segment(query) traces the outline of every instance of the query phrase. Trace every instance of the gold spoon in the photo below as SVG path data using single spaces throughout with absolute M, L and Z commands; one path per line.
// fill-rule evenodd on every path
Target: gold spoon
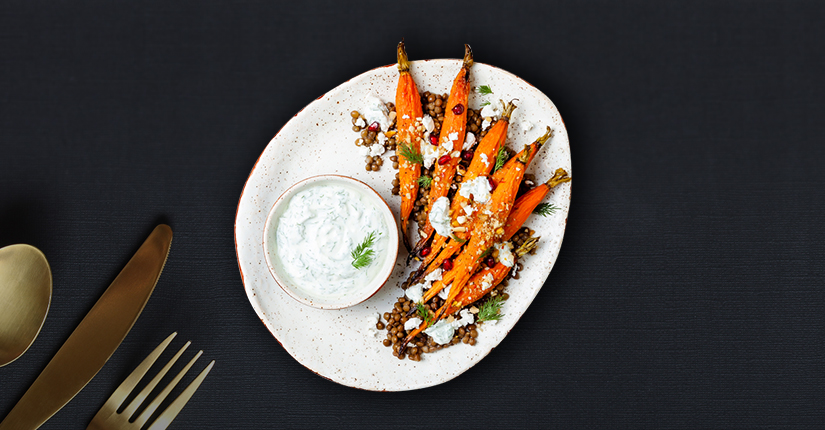
M 43 324 L 50 305 L 52 290 L 52 278 L 49 265 L 43 253 L 32 245 L 18 244 L 0 248 L 0 367 L 7 365 L 23 354 L 34 341 Z

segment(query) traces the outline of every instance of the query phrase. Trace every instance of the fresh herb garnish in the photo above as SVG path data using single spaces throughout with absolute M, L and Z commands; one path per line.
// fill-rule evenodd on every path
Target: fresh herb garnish
M 423 158 L 420 152 L 414 147 L 408 143 L 400 143 L 398 146 L 398 153 L 402 156 L 408 161 L 415 164 L 423 164 Z
M 556 211 L 560 209 L 552 204 L 548 203 L 539 203 L 533 211 L 533 213 L 546 217 L 547 216 L 553 215 Z
M 451 239 L 459 243 L 464 243 L 468 241 L 459 237 L 454 234 L 451 234 Z
M 493 297 L 483 304 L 479 310 L 478 317 L 478 321 L 489 321 L 498 320 L 504 315 L 500 313 L 500 311 L 503 300 L 498 296 Z
M 421 186 L 425 187 L 429 187 L 430 186 L 432 182 L 432 178 L 428 176 L 422 176 L 418 178 L 418 182 Z
M 488 248 L 479 255 L 478 260 L 479 261 L 483 260 L 483 259 L 492 254 L 494 247 L 492 246 Z
M 488 95 L 493 93 L 493 92 L 490 86 L 486 85 L 481 85 L 476 88 L 479 93 L 481 94 Z
M 486 101 L 481 104 L 481 107 L 483 107 L 487 106 L 491 104 L 491 102 L 487 101 Z
M 375 232 L 370 232 L 361 244 L 358 245 L 351 253 L 353 260 L 352 264 L 357 270 L 368 266 L 373 262 L 375 255 L 375 251 L 371 248 L 375 241 Z
M 509 154 L 505 146 L 501 146 L 496 155 L 496 159 L 493 171 L 494 172 L 498 170 L 503 167 L 506 162 L 509 158 Z
M 417 311 L 418 315 L 427 323 L 427 327 L 431 325 L 434 317 L 432 313 L 427 309 L 423 303 L 420 302 L 416 303 Z

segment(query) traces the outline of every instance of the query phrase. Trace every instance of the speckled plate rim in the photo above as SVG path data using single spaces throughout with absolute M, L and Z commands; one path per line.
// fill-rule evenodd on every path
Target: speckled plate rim
M 241 247 L 249 245 L 242 218 L 246 214 L 244 202 L 253 198 L 248 191 L 263 167 L 268 167 L 265 158 L 277 143 L 279 136 L 297 120 L 308 115 L 314 106 L 348 86 L 382 73 L 395 73 L 395 65 L 391 64 L 368 71 L 347 81 L 313 101 L 290 119 L 273 138 L 256 161 L 243 188 L 236 211 L 235 234 L 236 253 L 243 285 L 252 306 L 263 323 L 287 352 L 300 363 L 318 375 L 337 383 L 361 389 L 376 391 L 400 391 L 424 388 L 440 384 L 456 377 L 477 363 L 493 350 L 510 331 L 532 302 L 545 282 L 558 256 L 567 222 L 572 189 L 571 183 L 562 184 L 555 192 L 557 198 L 551 199 L 562 207 L 553 218 L 551 227 L 557 229 L 554 233 L 558 235 L 554 242 L 541 244 L 539 248 L 549 251 L 550 259 L 534 262 L 547 266 L 543 273 L 533 273 L 534 278 L 528 286 L 522 288 L 528 292 L 505 316 L 500 323 L 482 331 L 492 331 L 489 339 L 475 347 L 460 344 L 435 354 L 427 354 L 422 362 L 398 361 L 384 347 L 376 348 L 371 353 L 392 359 L 408 378 L 386 382 L 380 379 L 360 378 L 347 375 L 347 366 L 330 366 L 324 363 L 320 367 L 317 362 L 310 363 L 301 345 L 293 345 L 295 337 L 286 336 L 278 325 L 285 322 L 267 316 L 258 297 L 258 292 L 267 293 L 265 285 L 255 284 L 250 273 L 260 261 L 244 258 Z M 552 158 L 561 163 L 545 167 L 549 169 L 563 167 L 572 175 L 570 149 L 566 128 L 557 109 L 547 96 L 533 86 L 510 72 L 482 63 L 475 63 L 473 77 L 479 68 L 486 68 L 488 73 L 500 75 L 502 79 L 515 81 L 524 85 L 523 89 L 549 108 L 549 112 L 542 111 L 542 117 L 552 118 L 554 122 L 554 136 L 550 143 L 561 152 Z M 411 70 L 422 92 L 430 87 L 417 76 L 419 67 L 424 69 L 428 66 L 450 68 L 453 75 L 461 61 L 452 59 L 416 60 Z M 420 363 L 436 362 L 430 368 L 438 368 L 428 376 L 421 379 Z M 319 327 L 301 327 L 299 322 L 292 322 L 295 331 L 305 333 L 297 337 L 302 340 L 307 331 Z M 366 336 L 369 331 L 361 328 L 336 326 L 328 331 L 348 329 Z M 381 313 L 388 308 L 389 303 L 364 310 L 368 314 L 375 312 Z M 454 361 L 461 362 L 456 368 L 440 370 L 439 363 L 450 363 Z M 463 347 L 472 348 L 472 353 L 455 353 Z M 540 159 L 551 158 L 540 153 L 533 165 L 538 164 Z M 449 91 L 449 85 L 444 88 L 432 89 L 440 93 Z M 344 112 L 355 106 L 341 106 Z M 525 273 L 535 272 L 534 268 L 526 268 Z M 513 294 L 507 304 L 514 303 Z M 377 346 L 381 340 L 371 339 Z M 351 140 L 350 135 L 346 135 L 343 140 Z M 315 174 L 329 173 L 316 170 Z M 281 291 L 290 301 L 295 301 Z M 538 180 L 546 179 L 543 175 Z M 248 212 L 255 210 L 255 205 Z

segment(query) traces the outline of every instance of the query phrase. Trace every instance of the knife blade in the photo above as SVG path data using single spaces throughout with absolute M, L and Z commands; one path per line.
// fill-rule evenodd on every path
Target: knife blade
M 169 226 L 161 224 L 157 226 L 69 337 L 8 415 L 0 424 L 0 430 L 23 429 L 35 429 L 39 427 L 66 404 L 91 381 L 119 346 L 134 324 L 152 293 L 166 262 L 172 239 L 172 232 Z

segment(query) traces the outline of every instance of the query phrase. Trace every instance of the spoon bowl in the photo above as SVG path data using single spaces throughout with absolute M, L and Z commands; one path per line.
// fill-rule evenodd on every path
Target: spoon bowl
M 50 305 L 52 290 L 52 278 L 49 265 L 43 253 L 31 245 L 17 244 L 0 248 L 0 367 L 7 365 L 22 355 L 34 341 L 41 329 Z

